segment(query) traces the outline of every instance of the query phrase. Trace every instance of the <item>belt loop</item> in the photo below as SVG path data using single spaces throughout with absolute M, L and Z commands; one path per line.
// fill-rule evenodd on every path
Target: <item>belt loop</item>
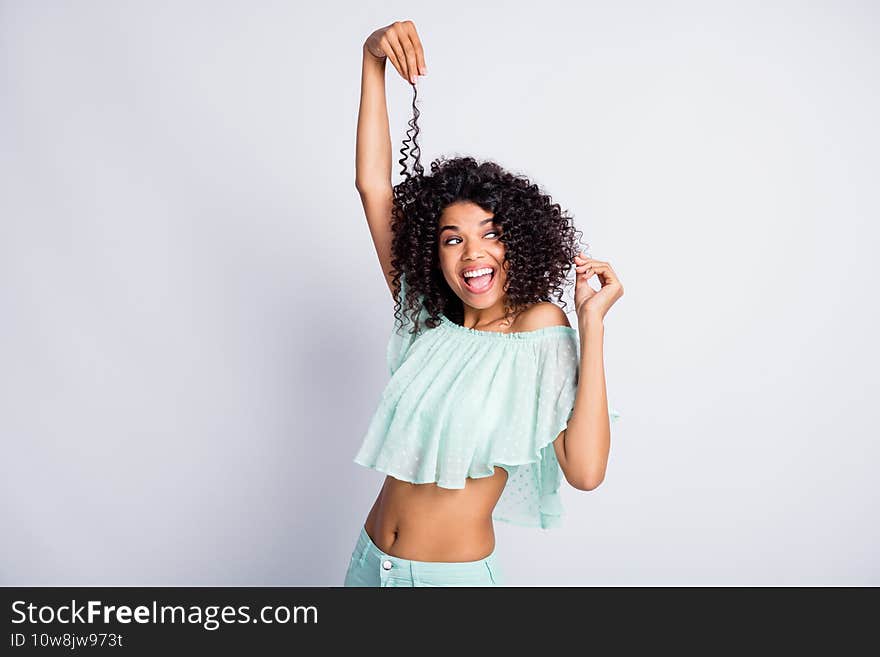
M 358 563 L 359 566 L 363 566 L 365 560 L 370 547 L 370 540 L 365 540 L 359 556 Z M 368 539 L 368 536 L 365 529 L 362 529 L 362 536 Z
M 495 567 L 495 560 L 491 557 L 487 559 L 486 558 L 485 563 L 488 570 L 491 582 L 496 586 L 500 586 L 501 584 L 500 578 L 497 571 Z
M 423 586 L 418 576 L 419 571 L 417 566 L 414 562 L 410 561 L 410 570 L 411 578 L 413 583 L 413 587 L 418 587 Z

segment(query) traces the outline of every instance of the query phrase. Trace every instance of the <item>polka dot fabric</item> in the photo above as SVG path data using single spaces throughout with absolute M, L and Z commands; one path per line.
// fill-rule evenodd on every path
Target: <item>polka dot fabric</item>
M 390 377 L 354 462 L 412 483 L 435 483 L 443 488 L 463 489 L 466 479 L 492 476 L 496 465 L 509 471 L 508 482 L 493 512 L 493 519 L 531 527 L 550 528 L 559 525 L 563 511 L 558 492 L 563 478 L 552 443 L 567 424 L 573 410 L 578 381 L 579 345 L 577 330 L 568 326 L 553 326 L 519 333 L 502 333 L 469 329 L 443 317 L 440 325 L 430 330 L 424 326 L 425 311 L 421 312 L 419 333 L 409 334 L 412 324 L 407 318 L 403 327 L 394 327 L 386 349 Z M 620 416 L 609 406 L 612 423 Z

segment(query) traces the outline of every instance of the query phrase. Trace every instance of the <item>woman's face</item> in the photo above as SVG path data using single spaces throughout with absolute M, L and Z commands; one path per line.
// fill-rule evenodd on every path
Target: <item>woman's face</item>
M 465 304 L 477 309 L 486 309 L 502 301 L 505 295 L 507 263 L 504 263 L 505 245 L 499 239 L 500 227 L 492 221 L 494 214 L 469 201 L 458 201 L 446 207 L 442 213 L 439 222 L 438 243 L 439 261 L 446 282 Z M 464 273 L 473 271 L 486 275 L 464 277 Z M 487 275 L 485 270 L 492 270 Z

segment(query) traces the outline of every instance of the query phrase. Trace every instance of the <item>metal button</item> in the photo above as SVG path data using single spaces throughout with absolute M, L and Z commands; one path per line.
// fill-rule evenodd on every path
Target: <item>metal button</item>
M 391 569 L 393 565 L 391 561 L 390 560 L 386 560 L 382 563 L 382 567 L 386 570 L 387 570 Z

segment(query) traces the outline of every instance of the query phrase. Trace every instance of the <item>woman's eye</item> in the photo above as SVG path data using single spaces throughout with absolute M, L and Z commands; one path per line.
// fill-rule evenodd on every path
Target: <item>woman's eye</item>
M 452 244 L 454 239 L 455 240 L 459 240 L 459 242 L 461 238 L 455 237 L 451 237 L 444 242 L 444 244 Z M 500 233 L 497 231 L 491 230 L 493 231 L 489 231 L 483 236 L 493 235 L 497 237 Z

